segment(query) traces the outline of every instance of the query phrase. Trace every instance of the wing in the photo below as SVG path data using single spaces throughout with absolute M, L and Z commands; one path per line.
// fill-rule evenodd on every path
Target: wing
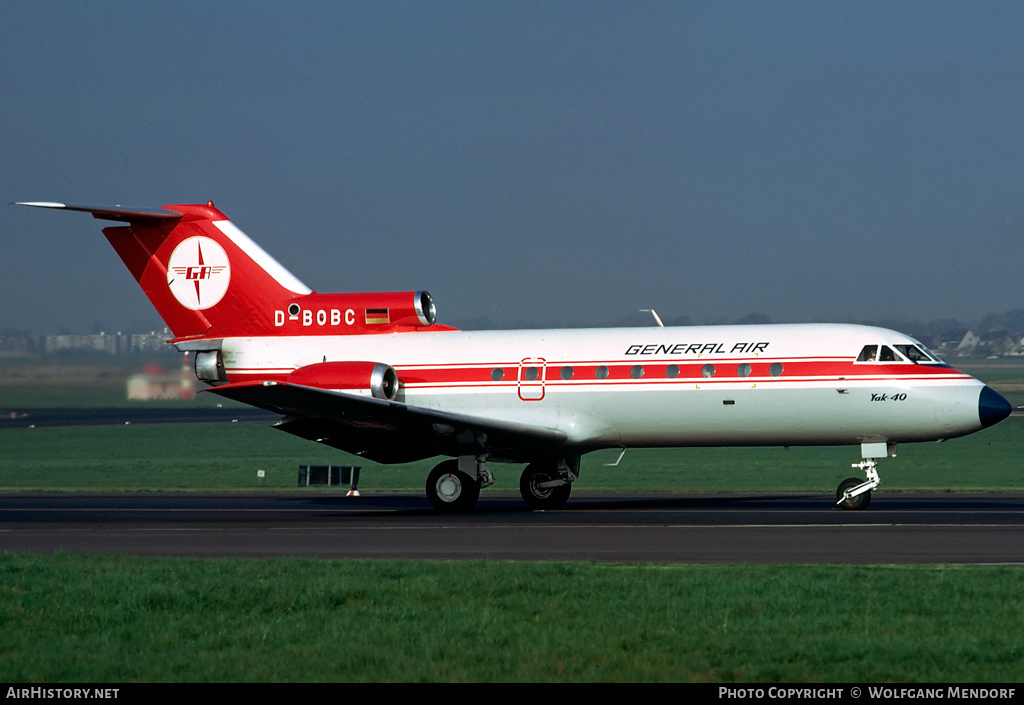
M 244 382 L 209 388 L 207 392 L 286 415 L 275 427 L 306 439 L 316 441 L 380 463 L 402 463 L 440 455 L 454 456 L 486 454 L 494 460 L 527 461 L 565 444 L 567 436 L 558 430 L 468 415 L 451 413 L 342 392 L 286 383 Z

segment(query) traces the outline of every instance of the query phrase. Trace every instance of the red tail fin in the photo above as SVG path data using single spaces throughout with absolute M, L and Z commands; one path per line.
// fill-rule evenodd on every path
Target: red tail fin
M 23 203 L 25 205 L 91 212 L 95 218 L 124 221 L 130 225 L 105 228 L 103 232 L 177 339 L 260 335 L 275 332 L 275 311 L 283 310 L 298 296 L 310 294 L 311 290 L 286 270 L 212 205 L 169 205 L 161 209 L 146 209 L 49 203 Z
M 177 338 L 242 336 L 266 334 L 274 330 L 274 310 L 283 308 L 297 296 L 311 293 L 310 289 L 292 275 L 210 204 L 206 205 L 172 205 L 164 207 L 183 214 L 176 222 L 132 222 L 130 226 L 105 228 L 103 232 Z
M 21 205 L 89 212 L 96 218 L 127 222 L 127 226 L 107 227 L 103 232 L 175 336 L 175 343 L 187 340 L 256 336 L 361 335 L 429 329 L 436 331 L 453 329 L 435 324 L 435 305 L 427 292 L 403 292 L 316 294 L 286 270 L 212 205 L 171 205 L 156 209 L 32 202 Z

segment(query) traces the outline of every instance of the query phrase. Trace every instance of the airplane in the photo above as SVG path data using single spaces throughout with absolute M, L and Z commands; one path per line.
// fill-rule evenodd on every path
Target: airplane
M 999 422 L 1012 412 L 1008 401 L 987 385 L 943 362 L 913 338 L 893 330 L 848 324 L 787 324 L 662 327 L 632 328 L 465 332 L 436 322 L 435 302 L 426 291 L 320 294 L 303 284 L 210 203 L 151 208 L 35 202 L 16 205 L 92 213 L 95 218 L 123 223 L 102 231 L 170 329 L 176 349 L 193 354 L 195 375 L 213 394 L 281 414 L 277 429 L 381 463 L 400 463 L 445 456 L 427 475 L 426 497 L 441 512 L 470 512 L 482 489 L 494 483 L 489 463 L 527 464 L 520 477 L 520 493 L 530 509 L 549 510 L 564 507 L 580 474 L 582 456 L 597 450 L 645 447 L 859 445 L 863 478 L 851 477 L 837 486 L 835 507 L 864 510 L 879 483 L 878 460 L 895 455 L 897 444 L 943 440 L 973 433 Z

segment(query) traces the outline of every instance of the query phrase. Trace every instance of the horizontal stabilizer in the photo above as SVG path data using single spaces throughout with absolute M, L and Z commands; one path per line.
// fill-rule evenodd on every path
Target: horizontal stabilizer
M 128 207 L 117 205 L 102 205 L 68 204 L 53 202 L 15 202 L 14 205 L 85 212 L 89 212 L 97 219 L 127 222 L 135 222 L 169 220 L 179 219 L 184 215 L 180 212 L 161 208 Z

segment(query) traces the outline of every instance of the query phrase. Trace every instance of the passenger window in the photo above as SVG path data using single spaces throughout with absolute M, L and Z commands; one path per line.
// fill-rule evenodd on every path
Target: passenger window
M 669 378 L 674 378 L 678 377 L 680 371 L 678 365 L 673 364 L 666 367 L 666 376 Z
M 644 371 L 643 367 L 639 365 L 636 365 L 631 368 L 630 374 L 633 379 L 639 379 L 643 377 Z

